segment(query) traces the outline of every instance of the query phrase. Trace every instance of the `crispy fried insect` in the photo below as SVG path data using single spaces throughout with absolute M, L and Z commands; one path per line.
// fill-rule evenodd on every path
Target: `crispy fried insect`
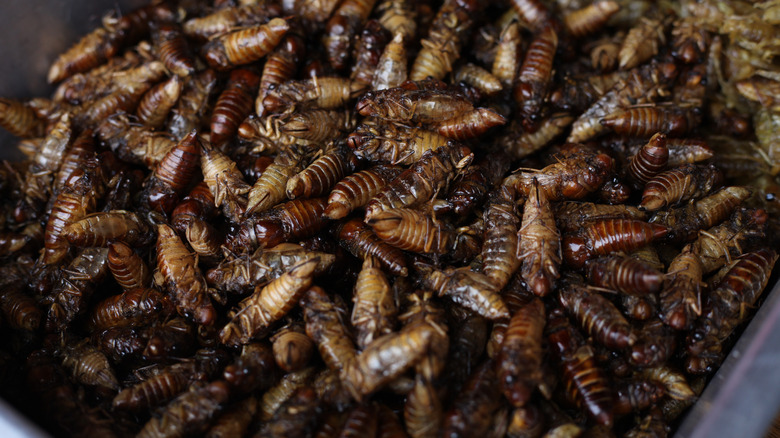
M 418 81 L 431 77 L 435 79 L 441 79 L 452 71 L 454 62 L 460 57 L 462 45 L 474 21 L 471 16 L 480 5 L 475 2 L 447 2 L 441 6 L 432 23 L 427 37 L 421 40 L 422 47 L 414 61 L 409 76 L 411 80 Z
M 148 287 L 151 281 L 151 274 L 145 261 L 138 255 L 126 244 L 122 242 L 115 242 L 108 245 L 108 251 L 107 260 L 109 269 L 117 282 L 124 290 L 129 291 L 134 289 Z
M 196 257 L 190 253 L 173 229 L 164 224 L 158 224 L 158 237 L 156 245 L 157 255 L 157 268 L 162 276 L 162 281 L 172 298 L 177 311 L 180 315 L 190 319 L 201 325 L 210 325 L 214 323 L 216 316 L 216 312 L 207 294 L 207 285 L 198 266 Z
M 415 384 L 413 388 L 407 396 L 404 406 L 404 421 L 407 431 L 412 438 L 431 438 L 437 436 L 443 419 L 443 413 L 442 402 L 436 390 L 431 383 L 419 376 L 415 380 Z
M 164 436 L 176 436 L 197 435 L 205 432 L 212 419 L 217 413 L 222 405 L 227 402 L 229 395 L 229 389 L 226 383 L 222 381 L 216 381 L 205 385 L 191 387 L 189 391 L 178 396 L 163 409 L 160 416 L 151 418 L 144 426 L 137 436 L 144 438 L 152 438 Z
M 277 378 L 274 362 L 274 355 L 271 347 L 264 343 L 251 343 L 243 346 L 240 355 L 235 362 L 224 367 L 223 378 L 231 387 L 232 391 L 240 393 L 250 393 L 256 390 L 269 388 Z M 306 373 L 306 370 L 299 370 L 286 375 L 278 385 L 282 385 L 285 380 L 300 373 Z M 273 397 L 270 389 L 267 393 L 269 399 Z M 264 395 L 262 407 L 266 406 L 266 399 Z M 310 367 L 308 371 L 309 376 L 313 371 Z
M 660 366 L 646 369 L 639 372 L 638 376 L 649 380 L 657 382 L 664 386 L 667 395 L 676 400 L 683 400 L 695 398 L 696 394 L 692 389 L 682 373 L 668 366 Z
M 180 317 L 175 317 L 160 324 L 157 324 L 152 327 L 148 335 L 148 340 L 143 352 L 143 358 L 150 361 L 161 361 L 188 356 L 192 354 L 196 348 L 194 336 L 195 330 L 192 324 Z
M 733 258 L 737 257 L 745 252 L 745 248 L 755 246 L 765 238 L 767 214 L 764 210 L 751 210 L 742 208 L 733 213 L 727 222 L 700 233 L 699 237 L 694 243 L 694 250 L 699 257 L 702 264 L 702 270 L 704 274 L 708 274 L 723 266 Z
M 187 36 L 207 40 L 213 36 L 227 33 L 234 29 L 258 25 L 268 21 L 270 17 L 282 15 L 282 8 L 278 2 L 262 0 L 248 3 L 244 3 L 239 6 L 230 7 L 219 9 L 210 14 L 189 19 L 183 25 L 183 30 Z
M 274 163 L 268 166 L 261 176 L 256 180 L 248 194 L 248 204 L 246 210 L 247 215 L 269 209 L 281 201 L 286 197 L 285 189 L 290 178 L 301 171 L 305 165 L 304 160 L 306 155 L 300 150 L 296 148 L 279 154 L 274 158 Z
M 257 115 L 261 117 L 267 113 L 263 102 L 270 89 L 292 79 L 297 70 L 299 62 L 303 59 L 306 53 L 306 46 L 300 35 L 296 32 L 288 32 L 282 40 L 272 52 L 268 55 L 262 71 L 258 94 L 255 103 L 255 108 Z
M 601 424 L 611 425 L 613 420 L 613 400 L 606 376 L 595 361 L 595 354 L 592 348 L 571 325 L 560 310 L 555 310 L 548 315 L 548 340 L 552 347 L 553 351 L 560 360 L 563 371 L 563 381 L 566 387 L 566 393 L 569 400 L 586 409 L 591 417 Z
M 62 365 L 71 371 L 73 378 L 80 383 L 91 386 L 97 386 L 108 389 L 115 392 L 119 387 L 114 371 L 105 355 L 96 348 L 88 343 L 88 338 L 74 345 L 65 345 L 66 350 L 63 355 Z
M 564 132 L 565 129 L 574 121 L 574 117 L 567 113 L 556 113 L 538 123 L 537 129 L 533 132 L 522 130 L 521 122 L 517 120 L 513 120 L 503 134 L 499 138 L 499 142 L 506 151 L 512 156 L 517 159 L 526 157 L 545 147 L 550 142 Z
M 643 146 L 639 150 L 630 160 L 627 172 L 629 177 L 633 180 L 636 188 L 644 187 L 648 181 L 664 170 L 669 160 L 669 151 L 666 146 L 666 135 L 662 133 L 657 133 Z
M 114 398 L 112 402 L 113 408 L 118 410 L 139 411 L 158 406 L 163 403 L 173 399 L 178 395 L 184 392 L 193 379 L 192 373 L 186 364 L 177 364 L 165 368 L 158 373 L 139 383 L 120 391 Z
M 313 273 L 319 262 L 317 257 L 303 261 L 294 266 L 287 272 L 269 283 L 264 287 L 257 287 L 254 293 L 240 302 L 237 309 L 229 314 L 232 320 L 220 331 L 220 341 L 227 345 L 247 344 L 256 335 L 272 323 L 287 314 L 295 305 L 302 294 L 311 284 Z
M 54 181 L 54 192 L 60 192 L 67 186 L 73 185 L 74 179 L 80 176 L 87 160 L 94 157 L 96 153 L 92 129 L 85 129 L 75 140 L 65 153 L 58 172 Z
M 458 69 L 454 76 L 454 80 L 458 82 L 462 82 L 477 88 L 483 94 L 488 97 L 496 94 L 502 90 L 502 85 L 500 80 L 491 73 L 481 67 L 471 63 L 467 63 Z
M 356 357 L 355 347 L 340 316 L 336 307 L 331 300 L 321 288 L 315 286 L 305 292 L 301 302 L 304 312 L 304 318 L 306 322 L 306 334 L 317 344 L 320 355 L 330 369 L 343 373 L 348 364 L 353 363 Z
M 645 17 L 641 17 L 636 25 L 630 29 L 621 47 L 619 54 L 619 65 L 621 69 L 631 69 L 644 62 L 658 53 L 659 45 L 665 43 L 664 26 L 660 20 Z
M 357 257 L 364 259 L 374 257 L 389 271 L 395 275 L 404 276 L 408 275 L 405 257 L 401 251 L 378 238 L 360 219 L 356 218 L 338 225 L 333 232 L 335 237 L 339 240 L 339 244 Z
M 290 27 L 287 21 L 282 18 L 275 18 L 264 24 L 238 30 L 219 36 L 215 37 L 202 47 L 203 56 L 211 67 L 217 70 L 229 70 L 234 67 L 254 62 L 262 58 L 277 46 Z
M 559 300 L 568 313 L 577 320 L 584 329 L 598 342 L 611 349 L 621 349 L 635 344 L 637 336 L 633 332 L 629 323 L 625 320 L 620 312 L 610 301 L 598 294 L 589 292 L 586 287 L 572 283 L 559 291 Z
M 669 205 L 676 205 L 688 200 L 704 196 L 722 184 L 723 178 L 722 172 L 713 165 L 705 166 L 690 164 L 661 173 L 646 183 L 639 209 L 654 211 Z
M 420 253 L 447 254 L 452 248 L 455 242 L 455 232 L 449 224 L 435 220 L 431 217 L 415 210 L 403 208 L 391 208 L 372 215 L 367 222 L 373 229 L 377 236 L 393 246 L 405 250 Z
M 154 320 L 161 316 L 166 316 L 173 312 L 173 306 L 168 297 L 154 289 L 138 288 L 105 299 L 100 302 L 92 309 L 88 325 L 94 332 L 116 327 L 140 326 Z
M 448 144 L 447 137 L 426 129 L 388 123 L 370 123 L 360 124 L 355 131 L 349 135 L 347 142 L 357 156 L 368 160 L 372 162 L 411 165 L 418 161 L 427 150 L 435 150 Z
M 660 320 L 655 318 L 649 320 L 641 326 L 637 340 L 632 347 L 629 362 L 634 365 L 641 367 L 653 367 L 662 365 L 668 361 L 673 355 L 677 345 L 675 333 Z
M 24 103 L 16 100 L 4 98 L 0 98 L 0 127 L 4 128 L 13 135 L 24 138 L 35 137 L 40 137 L 43 133 L 45 127 L 43 121 L 37 117 L 33 109 Z
M 183 137 L 194 130 L 201 128 L 203 120 L 210 110 L 209 99 L 216 86 L 217 80 L 216 74 L 213 70 L 207 69 L 191 77 L 187 82 L 176 105 L 171 111 L 171 115 L 169 125 L 169 130 L 175 138 L 179 138 Z
M 561 261 L 561 251 L 560 234 L 556 227 L 551 208 L 544 191 L 540 189 L 538 182 L 535 177 L 524 206 L 522 225 L 518 231 L 518 244 L 516 254 L 518 259 L 522 260 L 521 275 L 533 292 L 538 296 L 546 296 L 551 290 L 554 282 L 559 276 L 559 268 Z
M 385 47 L 390 40 L 392 35 L 376 20 L 370 20 L 365 25 L 362 31 L 356 41 L 353 53 L 353 62 L 351 68 L 350 78 L 354 80 L 365 84 L 370 87 L 373 82 L 376 70 L 378 69 L 379 62 Z M 405 77 L 400 81 L 402 82 L 406 79 Z
M 524 22 L 528 26 L 535 32 L 539 32 L 542 28 L 550 23 L 551 15 L 545 4 L 539 0 L 512 0 L 510 4 L 517 14 Z
M 408 89 L 403 86 L 379 91 L 367 91 L 359 100 L 356 107 L 360 115 L 377 117 L 389 121 L 403 123 L 434 123 L 443 121 L 473 110 L 473 104 L 462 95 L 454 92 L 435 89 Z
M 62 274 L 50 293 L 53 302 L 47 316 L 46 329 L 52 331 L 64 328 L 78 315 L 86 311 L 86 306 L 97 284 L 101 282 L 108 272 L 107 258 L 108 250 L 104 248 L 88 248 L 81 251 L 70 263 L 67 268 L 62 270 Z
M 355 128 L 355 119 L 350 111 L 338 110 L 319 110 L 315 109 L 309 111 L 291 114 L 282 120 L 280 127 L 281 131 L 296 138 L 301 138 L 316 143 L 324 143 L 342 136 Z
M 478 108 L 471 111 L 434 125 L 437 131 L 442 136 L 456 140 L 463 140 L 477 137 L 483 134 L 493 127 L 500 126 L 506 123 L 506 119 L 501 115 L 491 109 L 485 108 Z
M 430 347 L 430 343 L 434 338 L 434 328 L 427 324 L 419 324 L 404 327 L 400 332 L 387 334 L 375 340 L 360 353 L 353 362 L 348 362 L 343 373 L 345 384 L 356 400 L 360 400 L 365 396 L 372 393 L 387 384 L 420 360 Z
M 205 435 L 206 438 L 226 438 L 239 436 L 243 436 L 249 427 L 257 411 L 258 401 L 253 395 L 228 408 L 217 417 Z
M 523 172 L 511 175 L 505 179 L 503 184 L 513 185 L 519 195 L 527 197 L 534 185 L 534 180 L 538 181 L 539 187 L 544 191 L 548 201 L 558 201 L 564 199 L 574 200 L 583 198 L 589 193 L 596 191 L 606 180 L 613 167 L 613 161 L 609 156 L 585 150 L 580 151 L 575 148 L 574 152 L 559 158 L 557 162 L 537 171 Z
M 452 407 L 445 415 L 443 426 L 443 436 L 486 436 L 492 425 L 492 415 L 501 405 L 500 391 L 494 368 L 494 364 L 490 361 L 486 361 L 473 371 L 468 381 L 454 400 Z
M 597 32 L 609 19 L 613 15 L 621 8 L 617 2 L 609 0 L 597 0 L 589 5 L 576 11 L 567 14 L 564 18 L 564 23 L 570 34 L 575 37 L 580 37 Z
M 665 395 L 664 387 L 657 383 L 649 380 L 639 379 L 625 380 L 621 379 L 616 382 L 613 388 L 615 405 L 614 412 L 616 416 L 620 416 L 627 415 L 633 412 L 638 412 L 643 411 L 654 405 Z
M 242 173 L 238 170 L 236 164 L 228 156 L 200 140 L 201 154 L 201 167 L 205 182 L 214 197 L 214 206 L 221 206 L 225 216 L 235 223 L 239 223 L 246 207 L 247 202 L 245 196 L 252 188 L 244 181 Z M 212 141 L 214 136 L 212 131 Z
M 356 343 L 363 350 L 381 336 L 392 332 L 397 310 L 394 297 L 387 279 L 378 266 L 378 260 L 371 256 L 364 259 L 363 265 L 355 284 L 353 299 L 354 305 L 352 310 L 351 321 L 357 332 Z
M 454 302 L 488 319 L 495 320 L 509 317 L 509 311 L 492 282 L 485 276 L 476 272 L 470 271 L 468 267 L 458 269 L 450 268 L 439 270 L 418 266 L 418 270 L 422 277 L 420 281 L 422 286 L 434 292 L 439 296 L 447 296 Z
M 97 135 L 120 159 L 129 163 L 142 164 L 149 168 L 156 168 L 167 153 L 173 149 L 176 144 L 171 134 L 164 132 L 158 132 L 137 124 L 126 113 L 112 115 L 99 124 L 95 131 Z
M 366 204 L 390 181 L 401 173 L 401 169 L 393 166 L 380 165 L 348 176 L 336 183 L 328 198 L 328 204 L 323 214 L 331 219 L 340 219 L 346 216 L 353 210 Z
M 260 78 L 253 70 L 240 68 L 232 70 L 227 85 L 219 97 L 212 112 L 210 125 L 211 133 L 211 144 L 224 151 L 226 145 L 235 135 L 240 124 L 252 111 L 252 100 L 256 94 L 259 84 Z
M 596 204 L 588 202 L 563 201 L 553 204 L 553 214 L 555 218 L 557 226 L 562 232 L 571 232 L 579 230 L 586 222 L 595 221 L 606 219 L 629 219 L 642 220 L 646 219 L 647 214 L 635 207 L 624 205 L 610 205 Z
M 629 295 L 640 297 L 657 293 L 661 288 L 664 279 L 663 274 L 651 266 L 635 258 L 615 255 L 590 260 L 586 263 L 587 275 L 589 280 L 592 285 L 617 291 Z
M 522 40 L 520 29 L 520 24 L 516 21 L 512 21 L 507 26 L 502 29 L 499 40 L 497 44 L 496 52 L 492 67 L 492 75 L 497 78 L 503 86 L 510 86 L 514 81 L 520 65 L 520 57 L 519 53 Z
M 188 224 L 184 234 L 187 241 L 199 258 L 198 261 L 202 263 L 211 264 L 215 263 L 220 257 L 222 252 L 221 247 L 224 242 L 224 237 L 219 231 L 210 224 L 200 218 L 195 218 Z
M 171 109 L 175 106 L 180 96 L 184 86 L 183 80 L 178 76 L 174 76 L 169 79 L 151 88 L 144 94 L 139 103 L 136 111 L 139 121 L 150 128 L 157 129 L 163 126 Z
M 288 198 L 293 199 L 300 197 L 307 198 L 321 196 L 330 192 L 331 188 L 346 175 L 352 173 L 358 165 L 357 159 L 350 149 L 346 144 L 339 142 L 305 169 L 292 177 L 287 181 L 286 192 Z
M 777 112 L 780 108 L 780 81 L 754 76 L 748 79 L 742 80 L 736 83 L 737 89 L 741 95 L 750 100 L 755 101 L 771 111 Z
M 307 80 L 291 80 L 270 88 L 263 100 L 263 106 L 265 110 L 271 113 L 283 112 L 293 105 L 299 105 L 303 107 L 315 107 L 323 109 L 337 109 L 342 107 L 353 99 L 361 95 L 366 88 L 365 84 L 345 78 L 337 77 L 315 77 Z
M 296 437 L 303 438 L 311 435 L 315 427 L 321 410 L 320 406 L 321 402 L 317 396 L 316 392 L 310 386 L 303 386 L 299 388 L 285 401 L 278 408 L 262 427 L 258 433 L 259 436 L 277 436 Z
M 392 40 L 386 45 L 382 54 L 377 63 L 373 76 L 371 85 L 373 90 L 383 90 L 400 86 L 408 78 L 407 69 L 407 55 L 404 43 L 404 35 L 401 33 L 396 33 Z
M 49 69 L 47 79 L 50 84 L 59 82 L 77 73 L 85 72 L 104 63 L 115 55 L 121 47 L 122 41 L 121 33 L 108 30 L 102 26 L 83 37 L 63 54 L 59 55 Z
M 346 0 L 339 5 L 327 23 L 323 40 L 329 63 L 336 70 L 343 70 L 346 66 L 353 40 L 359 29 L 364 25 L 377 0 Z
M 165 65 L 168 70 L 178 77 L 186 78 L 195 73 L 196 67 L 194 58 L 190 55 L 184 35 L 180 26 L 170 23 L 156 25 L 152 32 L 152 40 L 157 51 L 159 58 Z
M 178 144 L 168 151 L 153 172 L 151 177 L 146 181 L 142 197 L 153 210 L 166 213 L 171 212 L 178 202 L 179 197 L 191 182 L 200 162 L 200 142 L 197 133 L 193 131 L 181 139 Z
M 546 26 L 532 41 L 529 46 L 524 60 L 519 70 L 517 82 L 513 91 L 513 96 L 519 107 L 520 112 L 525 119 L 523 124 L 528 127 L 534 126 L 549 88 L 552 77 L 552 66 L 558 43 L 558 36 L 552 26 Z
M 120 241 L 130 246 L 139 247 L 147 246 L 154 240 L 155 236 L 153 230 L 146 220 L 136 213 L 120 210 L 115 211 L 91 213 L 78 220 L 67 225 L 63 230 L 64 236 L 70 244 L 80 247 L 107 247 L 110 243 Z
M 748 314 L 747 309 L 753 307 L 765 288 L 778 255 L 773 249 L 761 249 L 743 255 L 730 267 L 717 286 L 712 290 L 704 307 L 702 315 L 691 334 L 686 338 L 688 357 L 686 368 L 689 373 L 701 374 L 710 372 L 721 360 L 723 344 L 737 326 L 745 320 Z
M 633 137 L 645 137 L 659 132 L 674 136 L 679 136 L 694 127 L 689 125 L 685 112 L 675 110 L 670 110 L 655 106 L 649 107 L 634 107 L 609 114 L 600 120 L 601 125 L 613 130 L 616 134 Z
M 5 280 L 3 286 L 0 292 L 0 310 L 3 314 L 5 323 L 12 328 L 19 330 L 24 330 L 32 332 L 36 331 L 40 326 L 43 319 L 43 312 L 34 298 L 26 294 L 21 283 L 11 281 L 6 283 Z
M 314 352 L 315 344 L 305 333 L 305 327 L 301 324 L 293 323 L 280 330 L 271 337 L 273 344 L 273 353 L 274 359 L 279 368 L 287 372 L 297 371 L 303 369 L 309 362 Z
M 518 244 L 518 237 L 517 233 L 520 220 L 514 200 L 509 188 L 500 186 L 497 193 L 491 195 L 484 213 L 485 229 L 485 236 L 481 254 L 483 262 L 483 272 L 496 286 L 499 290 L 503 288 L 520 265 L 520 261 L 516 255 Z
M 446 202 L 443 207 L 435 206 L 434 210 L 437 214 L 440 210 L 444 212 L 451 210 L 456 214 L 462 217 L 466 217 L 485 200 L 489 193 L 501 180 L 508 169 L 510 159 L 503 154 L 499 153 L 492 157 L 493 159 L 484 158 L 477 163 L 471 163 L 463 170 L 461 175 L 455 180 L 446 197 Z
M 120 75 L 115 77 L 116 86 L 112 92 L 92 102 L 89 106 L 81 115 L 81 119 L 88 124 L 97 124 L 115 114 L 123 112 L 128 113 L 134 113 L 141 98 L 153 85 L 163 78 L 165 71 L 164 65 L 158 61 L 150 61 L 138 67 L 124 72 Z
M 115 328 L 110 328 L 99 332 L 95 332 L 92 337 L 93 341 L 97 346 L 107 357 L 112 363 L 119 364 L 131 360 L 140 358 L 145 345 L 145 341 L 142 337 L 143 334 L 135 328 L 131 327 L 119 327 Z
M 51 182 L 55 173 L 60 167 L 66 149 L 74 137 L 70 113 L 64 113 L 54 125 L 31 160 L 23 186 L 23 191 L 27 200 L 40 203 L 47 202 L 50 194 L 52 193 Z
M 508 325 L 496 360 L 497 376 L 502 390 L 506 398 L 516 407 L 524 406 L 528 401 L 540 378 L 543 355 L 542 345 L 545 322 L 545 313 L 544 304 L 538 298 L 534 299 L 513 313 Z
M 440 375 L 446 364 L 449 345 L 447 334 L 448 328 L 444 311 L 435 301 L 431 292 L 418 290 L 407 295 L 407 307 L 405 313 L 399 316 L 399 320 L 406 326 L 421 324 L 430 324 L 434 329 L 434 338 L 431 342 L 429 351 L 415 367 L 418 374 L 427 382 L 431 382 Z M 396 281 L 393 287 L 398 288 L 400 282 Z
M 231 251 L 238 252 L 248 249 L 253 250 L 259 247 L 272 247 L 286 241 L 303 239 L 313 236 L 327 225 L 327 220 L 322 217 L 326 202 L 325 198 L 312 198 L 310 199 L 296 199 L 280 205 L 266 212 L 259 217 L 255 216 L 251 220 L 243 222 L 234 234 L 227 240 L 227 246 Z
M 581 228 L 580 232 L 564 236 L 562 242 L 564 259 L 568 265 L 577 268 L 582 267 L 589 258 L 600 255 L 607 255 L 616 251 L 630 252 L 665 236 L 668 230 L 665 226 L 627 219 L 606 219 L 587 223 Z
M 379 16 L 379 21 L 382 26 L 389 31 L 391 35 L 401 34 L 404 41 L 408 44 L 414 41 L 417 31 L 417 23 L 416 19 L 417 13 L 416 5 L 408 0 L 383 0 L 377 5 L 376 10 Z
M 366 208 L 366 217 L 369 218 L 383 210 L 394 208 L 410 208 L 428 201 L 434 194 L 448 185 L 457 170 L 465 168 L 473 159 L 473 155 L 467 147 L 454 144 L 449 144 L 434 151 L 426 151 L 418 162 L 413 166 L 400 174 L 397 178 L 386 185 L 368 204 Z

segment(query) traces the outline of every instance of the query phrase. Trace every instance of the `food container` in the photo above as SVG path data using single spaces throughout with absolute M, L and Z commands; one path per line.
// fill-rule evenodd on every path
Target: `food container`
M 780 407 L 780 329 L 780 284 L 776 284 L 763 296 L 765 301 L 697 402 L 684 419 L 675 436 L 680 438 L 761 437 L 765 435 Z M 114 0 L 109 2 L 97 0 L 4 0 L 0 6 L 0 80 L 0 96 L 20 98 L 48 95 L 52 92 L 45 79 L 47 70 L 53 59 L 87 32 L 97 26 L 103 15 L 112 7 L 121 12 L 145 4 L 149 0 Z M 44 437 L 48 435 L 4 401 L 0 399 L 0 437 Z M 15 140 L 10 134 L 0 130 L 0 158 L 17 160 L 24 158 L 14 149 Z

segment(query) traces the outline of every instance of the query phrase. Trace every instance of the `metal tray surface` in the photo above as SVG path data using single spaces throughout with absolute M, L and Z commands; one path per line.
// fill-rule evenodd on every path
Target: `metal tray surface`
M 757 438 L 765 435 L 780 407 L 780 284 L 775 284 L 764 303 L 707 387 L 676 433 L 676 438 Z M 45 78 L 49 66 L 56 56 L 97 25 L 107 10 L 125 11 L 146 4 L 148 0 L 3 0 L 0 9 L 0 79 L 0 96 L 20 98 L 49 95 L 52 90 Z M 0 436 L 9 438 L 22 437 L 44 437 L 49 436 L 0 398 Z M 0 159 L 21 159 L 22 155 L 13 147 L 16 141 L 10 134 L 0 130 Z

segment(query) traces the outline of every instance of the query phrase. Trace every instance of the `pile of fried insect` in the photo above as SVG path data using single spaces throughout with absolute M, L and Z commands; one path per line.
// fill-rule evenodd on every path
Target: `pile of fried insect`
M 53 62 L 47 78 L 56 88 L 51 98 L 0 99 L 0 125 L 18 137 L 26 161 L 1 163 L 0 306 L 4 335 L 0 345 L 1 395 L 53 434 L 67 436 L 504 437 L 667 436 L 698 395 L 759 303 L 777 257 L 780 102 L 780 6 L 777 2 L 576 0 L 446 1 L 377 0 L 183 0 L 155 3 L 121 14 L 114 13 Z

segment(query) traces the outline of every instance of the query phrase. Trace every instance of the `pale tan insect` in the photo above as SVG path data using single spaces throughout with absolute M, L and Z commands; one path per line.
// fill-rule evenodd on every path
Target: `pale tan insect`
M 381 336 L 392 332 L 397 311 L 394 296 L 386 277 L 379 267 L 379 263 L 372 257 L 368 256 L 364 260 L 362 268 L 355 283 L 353 300 L 354 304 L 350 321 L 357 331 L 356 343 L 360 348 L 364 349 Z
M 521 274 L 536 295 L 545 296 L 551 291 L 553 283 L 559 276 L 559 267 L 561 263 L 561 251 L 560 234 L 557 229 L 550 205 L 544 191 L 540 189 L 538 182 L 535 178 L 528 197 L 525 203 L 522 224 L 518 233 L 519 243 L 517 249 L 517 257 L 522 260 Z

